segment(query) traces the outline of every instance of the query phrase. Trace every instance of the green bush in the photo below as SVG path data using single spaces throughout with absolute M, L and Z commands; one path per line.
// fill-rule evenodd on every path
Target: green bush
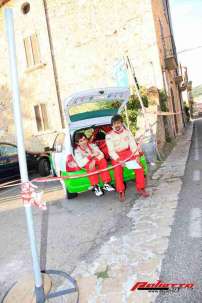
M 167 112 L 169 111 L 168 106 L 167 94 L 166 93 L 164 90 L 160 90 L 159 92 L 159 96 L 160 108 L 162 112 Z M 169 127 L 169 119 L 168 121 L 169 117 L 167 116 L 163 116 L 163 120 L 165 129 L 165 138 L 167 143 L 170 143 L 172 141 L 170 136 Z
M 160 106 L 161 111 L 166 112 L 168 111 L 167 100 L 167 96 L 165 91 L 164 90 L 160 90 L 159 92 Z
M 130 126 L 130 129 L 134 135 L 135 135 L 137 128 L 137 118 L 138 114 L 141 109 L 141 105 L 137 95 L 135 94 L 131 95 L 131 96 L 127 105 L 127 109 Z M 147 91 L 145 88 L 141 87 L 140 91 L 144 106 L 147 107 L 148 107 L 148 100 Z M 127 126 L 127 123 L 125 111 L 123 111 L 122 114 L 125 123 Z

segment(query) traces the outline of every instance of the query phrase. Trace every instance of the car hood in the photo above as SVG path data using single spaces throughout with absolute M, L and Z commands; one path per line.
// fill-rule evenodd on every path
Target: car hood
M 64 103 L 65 111 L 67 119 L 70 124 L 75 126 L 78 122 L 80 125 L 81 121 L 85 121 L 84 124 L 87 125 L 91 123 L 84 120 L 89 120 L 94 119 L 98 120 L 106 118 L 107 121 L 111 120 L 112 116 L 120 112 L 121 110 L 128 101 L 130 94 L 129 88 L 111 87 L 109 88 L 101 88 L 92 90 L 88 90 L 77 93 L 72 95 L 66 99 Z

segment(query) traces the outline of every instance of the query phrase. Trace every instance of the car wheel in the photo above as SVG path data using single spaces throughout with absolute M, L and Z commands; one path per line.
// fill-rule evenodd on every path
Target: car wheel
M 48 159 L 47 158 L 43 158 L 39 160 L 38 169 L 40 176 L 42 176 L 42 177 L 50 175 L 50 164 Z
M 76 198 L 78 195 L 77 193 L 71 193 L 66 190 L 66 195 L 68 200 Z
M 64 191 L 66 195 L 66 197 L 68 200 L 76 198 L 78 195 L 78 193 L 71 193 L 68 191 L 64 182 L 64 180 L 61 180 L 61 184 Z

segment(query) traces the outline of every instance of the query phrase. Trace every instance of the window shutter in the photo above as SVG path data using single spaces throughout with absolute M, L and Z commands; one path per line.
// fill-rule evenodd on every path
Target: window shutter
M 43 130 L 42 121 L 40 113 L 40 110 L 39 105 L 35 105 L 37 106 L 34 106 L 35 115 L 37 126 L 38 131 L 39 131 Z
M 39 64 L 41 62 L 40 57 L 40 53 L 38 39 L 37 34 L 34 34 L 30 37 L 32 50 L 34 65 Z
M 44 131 L 45 130 L 49 129 L 48 122 L 48 118 L 47 114 L 46 105 L 45 104 L 41 104 L 41 110 L 42 118 L 44 127 Z
M 24 40 L 24 44 L 25 52 L 26 57 L 27 67 L 29 67 L 33 65 L 32 56 L 32 51 L 30 42 L 30 38 L 28 37 L 27 36 Z

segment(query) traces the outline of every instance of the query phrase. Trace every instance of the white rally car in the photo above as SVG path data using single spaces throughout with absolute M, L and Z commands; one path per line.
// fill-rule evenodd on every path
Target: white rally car
M 64 183 L 63 183 L 68 199 L 74 198 L 77 194 L 88 190 L 91 188 L 89 180 L 87 176 L 81 176 L 87 172 L 78 166 L 74 158 L 74 147 L 75 149 L 74 137 L 77 132 L 84 132 L 89 140 L 94 143 L 96 143 L 103 152 L 108 162 L 109 169 L 111 165 L 105 141 L 105 134 L 111 130 L 111 119 L 114 115 L 122 112 L 126 107 L 130 95 L 129 88 L 102 88 L 100 89 L 88 90 L 77 93 L 69 97 L 65 101 L 65 110 L 67 121 L 67 128 L 57 134 L 51 149 L 51 164 L 54 175 L 64 177 Z M 135 178 L 134 171 L 125 167 L 124 170 L 124 182 Z M 146 174 L 147 172 L 147 165 L 144 155 L 142 153 L 141 160 Z M 112 184 L 114 181 L 113 170 L 110 170 L 110 174 L 112 179 Z M 103 186 L 101 182 L 99 186 Z

